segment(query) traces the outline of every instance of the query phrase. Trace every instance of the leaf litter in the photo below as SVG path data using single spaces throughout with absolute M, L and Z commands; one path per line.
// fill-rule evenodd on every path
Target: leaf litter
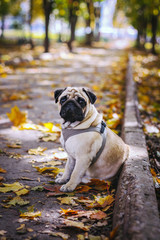
M 136 51 L 133 53 L 134 63 L 134 80 L 136 81 L 138 89 L 139 108 L 142 121 L 143 129 L 145 134 L 149 159 L 151 166 L 151 174 L 152 174 L 156 192 L 158 203 L 159 213 L 160 211 L 160 153 L 160 117 L 159 119 L 160 113 L 160 60 L 159 56 L 156 56 L 151 54 L 147 55 L 143 52 Z

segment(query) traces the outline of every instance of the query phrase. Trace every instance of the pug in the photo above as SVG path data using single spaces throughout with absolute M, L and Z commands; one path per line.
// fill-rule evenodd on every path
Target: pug
M 80 87 L 67 87 L 67 88 L 55 90 L 55 102 L 58 103 L 59 112 L 62 119 L 62 131 L 60 140 L 63 147 L 68 154 L 68 158 L 63 175 L 56 178 L 56 183 L 63 184 L 60 189 L 62 192 L 70 192 L 74 190 L 80 182 L 86 182 L 93 178 L 97 178 L 103 180 L 108 180 L 114 177 L 128 157 L 129 151 L 129 146 L 124 143 L 122 139 L 106 126 L 102 118 L 102 114 L 98 113 L 94 105 L 96 100 L 96 96 L 93 92 L 86 88 Z

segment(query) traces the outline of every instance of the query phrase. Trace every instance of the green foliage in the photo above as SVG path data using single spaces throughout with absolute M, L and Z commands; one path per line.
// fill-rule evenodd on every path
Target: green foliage
M 1 17 L 10 14 L 14 16 L 18 15 L 20 11 L 20 5 L 21 1 L 19 0 L 1 0 L 0 3 L 0 15 Z

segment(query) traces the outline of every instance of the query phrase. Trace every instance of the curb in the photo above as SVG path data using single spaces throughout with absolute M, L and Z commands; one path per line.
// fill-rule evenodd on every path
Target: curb
M 125 163 L 119 178 L 118 186 L 116 195 L 114 211 L 113 216 L 113 228 L 118 227 L 117 233 L 116 240 L 156 240 L 160 239 L 160 223 L 157 202 L 156 198 L 154 185 L 152 176 L 150 172 L 150 167 L 149 160 L 144 133 L 140 121 L 140 116 L 138 108 L 138 104 L 136 90 L 136 84 L 133 79 L 132 72 L 132 66 L 133 62 L 132 57 L 130 54 L 126 77 L 126 102 L 125 107 L 124 120 L 122 132 L 122 137 L 126 144 L 130 145 L 130 152 L 128 160 Z

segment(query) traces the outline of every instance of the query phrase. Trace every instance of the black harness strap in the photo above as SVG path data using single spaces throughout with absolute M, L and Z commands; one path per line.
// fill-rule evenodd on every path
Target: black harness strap
M 94 131 L 99 133 L 102 137 L 103 141 L 102 139 L 102 145 L 101 147 L 94 158 L 93 158 L 90 166 L 94 164 L 101 154 L 104 148 L 106 141 L 106 133 L 105 131 L 106 125 L 104 121 L 102 121 L 101 124 L 100 124 L 95 127 L 91 127 L 87 129 L 62 129 L 63 139 L 64 137 L 64 141 L 65 143 L 68 139 L 69 138 L 75 135 L 83 133 L 88 132 Z

